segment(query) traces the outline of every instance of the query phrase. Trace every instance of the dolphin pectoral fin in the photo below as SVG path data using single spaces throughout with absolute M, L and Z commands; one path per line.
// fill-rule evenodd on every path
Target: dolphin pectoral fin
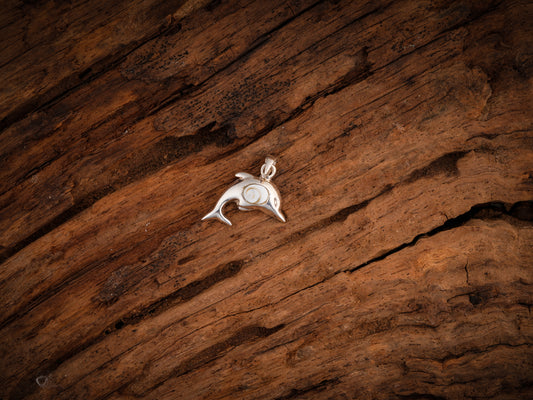
M 221 221 L 222 222 L 227 224 L 231 226 L 232 224 L 229 219 L 228 219 L 222 214 L 221 209 L 215 209 L 209 213 L 202 218 L 202 220 L 211 219 L 211 218 L 215 218 Z
M 242 211 L 252 211 L 250 210 L 252 209 L 248 208 L 242 206 L 238 206 L 238 209 Z
M 254 178 L 254 176 L 248 173 L 244 172 L 240 172 L 234 175 L 241 180 L 252 178 Z

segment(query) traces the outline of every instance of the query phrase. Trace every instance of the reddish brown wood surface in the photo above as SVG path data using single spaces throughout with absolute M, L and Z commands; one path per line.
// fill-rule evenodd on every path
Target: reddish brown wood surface
M 0 18 L 0 76 L 3 82 L 0 99 L 0 300 L 0 399 L 466 399 L 525 399 L 533 397 L 533 271 L 533 138 L 532 134 L 533 8 L 529 1 L 205 1 L 43 2 L 8 1 Z M 241 170 L 257 174 L 267 153 L 279 159 L 275 181 L 281 191 L 286 225 L 258 212 L 226 211 L 234 226 L 200 220 Z

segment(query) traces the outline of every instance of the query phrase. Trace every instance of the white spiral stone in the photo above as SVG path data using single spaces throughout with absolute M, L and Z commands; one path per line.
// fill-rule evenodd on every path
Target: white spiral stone
M 260 205 L 266 203 L 268 199 L 268 190 L 264 186 L 257 184 L 250 184 L 243 188 L 243 196 L 244 200 L 251 204 Z

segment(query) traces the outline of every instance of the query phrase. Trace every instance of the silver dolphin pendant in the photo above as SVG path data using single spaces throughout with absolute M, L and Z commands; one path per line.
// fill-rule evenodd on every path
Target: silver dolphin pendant
M 215 218 L 229 225 L 233 224 L 222 214 L 222 210 L 225 204 L 232 201 L 237 203 L 239 210 L 246 211 L 257 209 L 273 216 L 283 222 L 287 222 L 281 211 L 281 204 L 280 193 L 274 184 L 270 182 L 276 172 L 275 161 L 272 157 L 267 157 L 264 164 L 261 169 L 261 176 L 257 178 L 250 174 L 243 172 L 236 173 L 236 176 L 240 181 L 228 189 L 220 198 L 212 211 L 203 217 L 202 220 Z

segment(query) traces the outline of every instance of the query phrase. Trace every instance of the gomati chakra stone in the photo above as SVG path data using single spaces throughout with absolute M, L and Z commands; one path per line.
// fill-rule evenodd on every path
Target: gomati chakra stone
M 243 188 L 243 197 L 248 203 L 253 204 L 260 205 L 266 203 L 268 199 L 268 190 L 264 186 L 257 184 L 250 184 Z

